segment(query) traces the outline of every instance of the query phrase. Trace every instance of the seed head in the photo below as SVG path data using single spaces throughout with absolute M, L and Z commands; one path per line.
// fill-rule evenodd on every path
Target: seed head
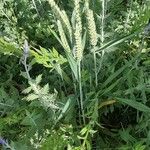
M 23 50 L 25 55 L 28 55 L 29 51 L 29 46 L 27 40 L 24 41 Z

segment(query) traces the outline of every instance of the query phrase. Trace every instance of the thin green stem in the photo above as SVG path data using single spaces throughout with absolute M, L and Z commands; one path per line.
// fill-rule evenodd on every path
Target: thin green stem
M 97 71 L 97 62 L 95 50 L 94 50 L 93 54 L 94 60 L 94 66 L 95 78 L 95 82 L 96 88 L 98 84 Z M 94 49 L 95 49 L 95 48 L 94 47 Z
M 105 21 L 104 23 L 105 19 L 105 0 L 102 0 L 102 12 L 101 17 L 102 15 L 101 20 L 101 41 L 103 45 L 104 39 L 104 27 Z
M 84 138 L 84 140 L 82 146 L 83 150 L 85 147 L 86 143 L 89 133 L 89 132 L 88 130 Z
M 84 138 L 84 140 L 82 146 L 83 150 L 85 148 L 86 142 L 88 138 L 90 132 L 91 126 L 92 125 L 88 125 L 88 127 L 86 128 L 88 128 L 86 132 L 86 134 Z
M 81 111 L 84 125 L 85 123 L 85 116 L 83 104 L 83 94 L 82 85 L 81 72 L 81 63 L 79 60 L 78 65 L 78 73 L 79 83 L 79 87 L 80 99 L 80 103 Z
M 25 56 L 24 59 L 24 64 L 25 70 L 29 81 L 30 80 L 31 82 L 31 79 L 27 65 L 27 56 Z
M 77 82 L 74 76 L 73 72 L 71 73 L 74 87 L 74 93 L 77 93 L 75 95 L 77 99 L 77 104 L 79 107 L 78 116 L 79 114 L 79 122 L 81 125 L 81 116 L 80 118 L 81 114 L 80 105 L 80 100 L 78 99 L 77 86 Z
M 105 25 L 105 16 L 107 5 L 107 0 L 105 3 L 105 0 L 102 0 L 101 7 L 102 5 L 101 18 L 101 46 L 103 46 L 105 39 L 105 35 L 104 31 Z M 104 50 L 102 50 L 101 59 L 98 71 L 96 68 L 95 71 L 96 69 L 96 73 L 95 73 L 97 78 L 98 74 L 100 71 L 102 65 L 104 53 Z M 95 58 L 96 60 L 96 56 L 94 56 Z
M 40 16 L 40 14 L 36 5 L 36 4 L 35 0 L 32 0 L 33 5 L 38 15 Z

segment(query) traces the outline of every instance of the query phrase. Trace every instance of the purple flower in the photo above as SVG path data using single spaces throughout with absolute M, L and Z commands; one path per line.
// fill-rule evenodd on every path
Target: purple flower
M 0 138 L 0 144 L 3 145 L 7 145 L 7 143 L 4 139 Z
M 148 36 L 150 33 L 150 19 L 149 22 L 144 29 L 144 35 Z

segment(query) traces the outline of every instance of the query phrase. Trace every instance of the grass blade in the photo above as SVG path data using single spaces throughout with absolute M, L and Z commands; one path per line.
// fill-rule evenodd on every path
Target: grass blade
M 124 103 L 138 110 L 143 112 L 150 113 L 150 108 L 147 106 L 139 102 L 129 99 L 119 98 L 117 98 L 115 99 L 122 103 Z

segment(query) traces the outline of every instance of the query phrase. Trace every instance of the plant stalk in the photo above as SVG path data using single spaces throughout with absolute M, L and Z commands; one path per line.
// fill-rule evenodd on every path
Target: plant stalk
M 78 65 L 78 73 L 79 83 L 79 87 L 80 99 L 80 103 L 81 111 L 84 125 L 85 123 L 85 116 L 83 104 L 83 94 L 82 85 L 81 72 L 81 63 L 79 60 Z
M 95 49 L 93 53 L 94 61 L 94 66 L 95 78 L 95 82 L 96 88 L 98 84 L 97 71 L 97 64 L 96 66 L 97 63 Z
M 30 80 L 31 82 L 31 79 L 27 65 L 27 56 L 25 56 L 24 59 L 24 64 L 25 70 L 29 81 Z

